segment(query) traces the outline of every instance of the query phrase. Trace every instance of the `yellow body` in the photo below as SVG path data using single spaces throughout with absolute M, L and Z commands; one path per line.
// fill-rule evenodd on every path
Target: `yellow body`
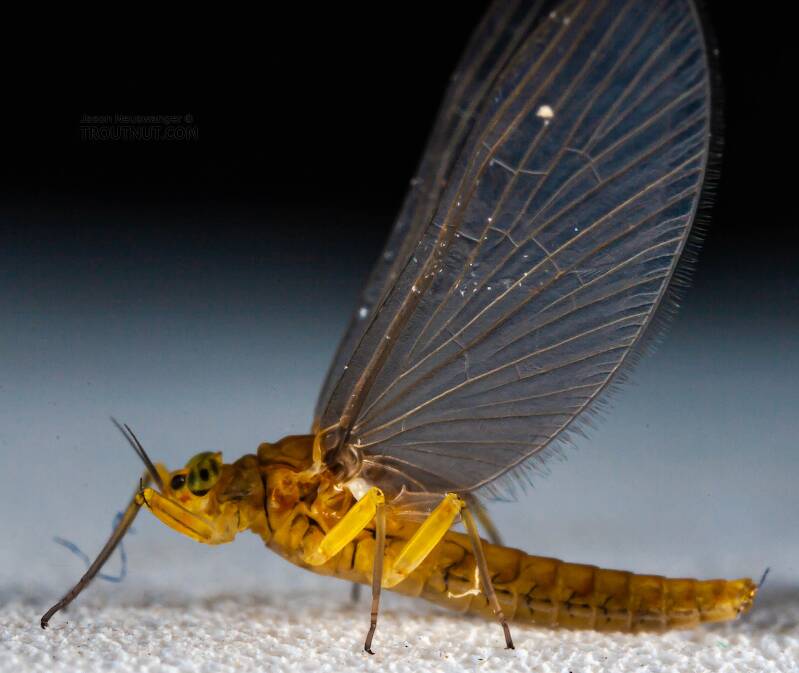
M 200 496 L 179 492 L 162 494 L 145 488 L 138 497 L 167 525 L 201 542 L 216 544 L 231 541 L 239 531 L 250 530 L 261 536 L 268 547 L 295 564 L 318 573 L 371 585 L 375 546 L 374 514 L 384 495 L 376 489 L 369 490 L 359 501 L 314 459 L 313 436 L 293 436 L 274 444 L 263 443 L 256 454 L 222 467 L 218 482 Z M 692 627 L 700 623 L 733 619 L 750 607 L 757 589 L 751 579 L 719 580 L 672 579 L 567 563 L 483 542 L 488 568 L 502 611 L 510 621 L 562 627 L 635 632 Z M 493 617 L 493 612 L 480 588 L 476 563 L 469 536 L 449 530 L 464 503 L 458 496 L 449 495 L 423 523 L 400 508 L 386 502 L 386 540 L 382 586 L 403 594 L 420 597 L 451 609 Z M 165 484 L 185 470 L 169 474 L 159 465 Z

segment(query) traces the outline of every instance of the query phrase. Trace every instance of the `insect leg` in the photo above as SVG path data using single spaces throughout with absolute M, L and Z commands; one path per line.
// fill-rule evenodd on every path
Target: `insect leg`
M 469 509 L 473 512 L 491 544 L 499 546 L 503 546 L 501 536 L 496 526 L 485 508 L 476 497 L 468 493 L 464 498 Z
M 187 510 L 177 503 L 152 488 L 144 488 L 136 495 L 137 504 L 146 506 L 158 519 L 171 528 L 199 542 L 210 543 L 215 539 L 215 531 L 207 521 Z
M 313 566 L 322 565 L 335 556 L 363 530 L 374 519 L 378 506 L 384 504 L 385 500 L 382 491 L 373 486 L 323 538 L 315 549 L 305 554 L 305 562 Z
M 468 507 L 464 506 L 462 513 L 463 520 L 468 531 L 477 565 L 483 590 L 495 615 L 500 623 L 503 629 L 507 649 L 515 649 L 507 622 L 500 605 L 490 577 L 486 558 L 475 521 Z
M 137 492 L 131 500 L 118 524 L 98 556 L 75 586 L 68 592 L 41 617 L 40 624 L 42 629 L 46 629 L 50 620 L 55 613 L 68 606 L 86 587 L 99 572 L 104 564 L 109 558 L 132 524 L 141 506 Z M 149 472 L 145 471 L 141 481 L 147 484 L 151 478 Z
M 383 582 L 384 587 L 390 588 L 400 583 L 419 566 L 441 540 L 450 528 L 465 504 L 461 497 L 453 493 L 449 493 L 445 497 L 416 531 L 400 551 L 386 575 Z
M 353 604 L 357 604 L 360 599 L 361 590 L 361 586 L 359 583 L 353 582 L 351 586 L 350 599 Z
M 371 617 L 370 626 L 363 649 L 370 654 L 374 654 L 371 649 L 371 645 L 377 622 L 382 581 L 386 533 L 386 521 L 385 506 L 383 502 L 377 502 L 375 518 L 375 537 L 376 543 L 373 563 Z

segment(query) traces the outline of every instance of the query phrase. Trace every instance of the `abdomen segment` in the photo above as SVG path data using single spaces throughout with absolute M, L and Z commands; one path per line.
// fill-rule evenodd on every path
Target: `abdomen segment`
M 486 544 L 486 550 L 490 569 L 502 608 L 511 621 L 557 627 L 633 632 L 691 628 L 703 622 L 713 622 L 733 619 L 748 610 L 758 589 L 751 579 L 723 580 L 676 579 L 599 568 L 589 565 L 567 563 L 556 559 L 528 555 L 518 550 Z M 451 533 L 440 554 L 418 595 L 434 602 L 463 611 L 493 616 L 484 596 L 474 591 L 474 562 L 467 541 L 459 534 Z M 446 564 L 454 556 L 462 556 L 456 563 Z

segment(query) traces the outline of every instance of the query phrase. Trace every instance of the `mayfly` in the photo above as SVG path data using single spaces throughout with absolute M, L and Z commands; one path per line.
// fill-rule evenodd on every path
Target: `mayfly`
M 502 625 L 506 647 L 513 647 L 508 622 L 621 631 L 663 630 L 734 618 L 750 607 L 757 589 L 751 580 L 666 579 L 533 556 L 480 539 L 478 522 L 492 538 L 492 525 L 480 501 L 498 494 L 565 444 L 634 359 L 661 309 L 683 277 L 697 234 L 695 222 L 714 149 L 715 102 L 705 33 L 692 0 L 505 0 L 494 3 L 470 41 L 450 85 L 429 143 L 395 226 L 334 359 L 318 400 L 311 434 L 259 445 L 257 452 L 226 464 L 219 453 L 200 453 L 174 472 L 152 463 L 128 427 L 121 428 L 147 467 L 145 476 L 110 540 L 80 582 L 41 619 L 42 628 L 92 580 L 143 506 L 171 528 L 203 544 L 225 544 L 247 529 L 261 536 L 267 546 L 298 566 L 372 587 L 371 618 L 364 649 L 371 651 L 382 587 L 494 618 Z M 466 533 L 451 530 L 462 521 Z

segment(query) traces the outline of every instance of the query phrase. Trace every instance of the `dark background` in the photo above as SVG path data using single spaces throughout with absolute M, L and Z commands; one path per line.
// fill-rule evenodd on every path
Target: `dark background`
M 6 70 L 0 193 L 4 246 L 58 264 L 63 257 L 172 252 L 177 256 L 228 251 L 267 255 L 277 249 L 318 261 L 356 246 L 368 260 L 374 257 L 391 223 L 420 155 L 451 70 L 486 4 L 405 2 L 392 5 L 329 5 L 253 15 L 225 12 L 209 16 L 148 14 L 92 15 L 75 27 L 34 32 Z M 796 47 L 777 11 L 761 11 L 745 3 L 708 2 L 705 13 L 717 37 L 724 98 L 725 150 L 705 263 L 755 264 L 754 249 L 762 256 L 796 250 L 795 144 L 795 107 L 791 102 Z M 88 141 L 80 135 L 83 114 L 189 114 L 197 138 L 184 141 Z M 146 208 L 162 213 L 151 226 L 123 215 Z M 302 211 L 319 215 L 306 220 L 273 216 Z

